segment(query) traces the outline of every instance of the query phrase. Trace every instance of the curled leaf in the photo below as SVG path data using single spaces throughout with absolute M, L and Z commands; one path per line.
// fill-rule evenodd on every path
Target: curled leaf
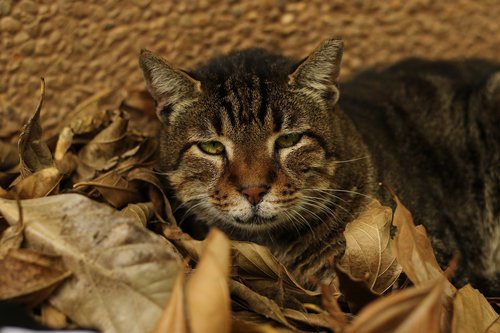
M 395 332 L 406 333 L 415 332 L 440 333 L 440 324 L 444 301 L 444 294 L 445 278 L 442 276 L 430 283 L 398 291 L 386 297 L 381 298 L 365 307 L 350 325 L 346 327 L 345 333 L 378 333 Z
M 229 291 L 230 243 L 227 237 L 220 231 L 214 228 L 210 232 L 207 237 L 200 260 L 195 271 L 190 278 L 187 284 L 187 307 L 189 315 L 189 325 L 192 333 L 220 333 L 229 332 L 231 327 L 231 305 Z
M 354 278 L 365 280 L 369 288 L 378 294 L 382 294 L 394 284 L 401 273 L 402 267 L 398 264 L 390 246 L 390 232 L 392 217 L 392 212 L 390 208 L 382 206 L 378 201 L 374 200 L 367 206 L 367 209 L 357 218 L 346 226 L 344 233 L 346 240 L 346 248 L 345 253 L 340 262 L 340 266 Z
M 452 333 L 485 332 L 494 325 L 497 325 L 497 329 L 500 328 L 500 321 L 499 316 L 491 306 L 486 299 L 478 290 L 474 289 L 471 285 L 467 284 L 464 288 L 459 289 L 453 302 Z
M 185 303 L 184 280 L 185 270 L 179 270 L 173 288 L 172 293 L 166 306 L 152 333 L 166 333 L 170 332 L 181 333 L 189 333 L 185 311 Z
M 394 241 L 394 250 L 396 257 L 404 272 L 413 283 L 417 285 L 435 280 L 443 276 L 443 272 L 437 261 L 430 241 L 423 226 L 415 226 L 411 214 L 395 195 L 394 198 L 397 204 L 394 214 L 393 223 L 397 228 L 397 232 Z M 452 296 L 455 293 L 456 289 L 450 282 L 446 280 L 445 285 L 445 289 L 448 296 Z
M 19 196 L 20 199 L 27 199 L 43 197 L 49 195 L 58 193 L 59 184 L 62 179 L 62 175 L 57 168 L 53 167 L 42 169 L 36 172 L 31 174 L 25 178 L 16 183 L 14 187 Z
M 41 94 L 40 99 L 34 114 L 25 126 L 24 126 L 18 142 L 21 168 L 20 169 L 22 177 L 26 177 L 32 173 L 45 168 L 53 167 L 54 165 L 52 155 L 48 147 L 44 141 L 42 141 L 42 129 L 40 123 L 40 114 L 45 96 L 45 82 L 42 77 L 41 84 Z

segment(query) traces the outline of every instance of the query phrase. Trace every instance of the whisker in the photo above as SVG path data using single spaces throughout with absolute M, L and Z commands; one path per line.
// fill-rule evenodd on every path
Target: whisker
M 365 155 L 367 156 L 361 157 L 345 160 L 338 161 L 334 161 L 332 162 L 336 164 L 347 163 L 357 161 L 369 158 L 369 155 Z

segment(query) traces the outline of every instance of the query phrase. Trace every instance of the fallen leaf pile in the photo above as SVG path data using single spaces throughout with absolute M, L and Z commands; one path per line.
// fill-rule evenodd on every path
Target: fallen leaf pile
M 418 332 L 500 332 L 500 317 L 485 297 L 469 285 L 457 290 L 448 280 L 450 273 L 441 271 L 424 228 L 413 224 L 411 215 L 395 196 L 397 206 L 394 212 L 375 201 L 345 229 L 346 251 L 330 280 L 320 282 L 317 291 L 303 288 L 268 249 L 254 243 L 231 241 L 220 231 L 212 229 L 204 240 L 195 240 L 178 228 L 159 174 L 155 170 L 158 122 L 154 119 L 154 107 L 146 93 L 136 91 L 122 97 L 111 91 L 100 92 L 81 104 L 48 131 L 42 131 L 40 118 L 46 86 L 42 80 L 41 98 L 34 114 L 22 129 L 3 129 L 0 140 L 0 300 L 23 304 L 42 324 L 56 329 L 78 327 L 92 328 L 104 332 L 179 332 L 183 333 L 256 332 L 343 332 L 347 333 Z M 493 305 L 498 307 L 498 299 L 490 299 Z

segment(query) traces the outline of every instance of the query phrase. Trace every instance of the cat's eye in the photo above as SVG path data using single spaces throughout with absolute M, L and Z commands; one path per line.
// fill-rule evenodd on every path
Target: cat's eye
M 217 141 L 209 141 L 205 142 L 198 143 L 198 147 L 204 152 L 211 155 L 219 155 L 223 153 L 225 149 L 224 145 L 221 142 Z
M 297 144 L 300 140 L 302 136 L 302 134 L 296 133 L 293 133 L 289 134 L 283 135 L 277 138 L 275 142 L 277 147 L 281 149 L 291 147 Z

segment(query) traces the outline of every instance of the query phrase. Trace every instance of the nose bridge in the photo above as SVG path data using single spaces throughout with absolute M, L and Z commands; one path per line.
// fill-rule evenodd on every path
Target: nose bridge
M 235 155 L 230 172 L 230 176 L 233 182 L 235 182 L 238 187 L 243 188 L 251 186 L 267 186 L 273 181 L 274 173 L 272 161 L 265 151 L 257 149 L 251 149 L 246 151 L 240 151 L 240 153 Z

